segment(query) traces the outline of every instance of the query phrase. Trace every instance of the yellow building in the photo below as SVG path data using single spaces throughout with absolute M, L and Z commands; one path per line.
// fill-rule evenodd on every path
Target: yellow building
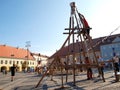
M 17 71 L 32 70 L 34 70 L 36 68 L 37 64 L 37 62 L 32 55 L 29 50 L 20 48 L 13 47 L 5 45 L 0 45 L 0 71 L 2 72 L 4 70 L 10 71 L 10 67 L 14 64 L 16 65 L 17 69 Z

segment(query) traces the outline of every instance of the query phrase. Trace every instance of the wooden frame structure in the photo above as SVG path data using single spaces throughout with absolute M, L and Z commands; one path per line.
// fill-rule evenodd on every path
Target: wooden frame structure
M 68 43 L 68 58 L 69 58 L 70 51 L 69 50 L 70 41 L 72 41 L 72 64 L 70 65 L 68 65 L 68 62 L 69 62 L 67 58 L 66 64 L 67 62 L 67 65 L 63 65 L 60 60 L 60 57 L 58 56 L 51 62 L 47 70 L 41 78 L 35 87 L 37 88 L 41 82 L 43 78 L 47 75 L 47 73 L 50 69 L 52 65 L 56 62 L 57 62 L 58 66 L 62 67 L 61 68 L 61 74 L 63 73 L 62 68 L 65 68 L 66 70 L 66 81 L 67 83 L 68 75 L 68 71 L 69 69 L 73 69 L 73 85 L 75 85 L 76 80 L 75 75 L 76 77 L 75 72 L 76 68 L 85 67 L 90 66 L 88 67 L 93 67 L 98 68 L 98 72 L 101 73 L 102 78 L 103 82 L 105 82 L 104 75 L 104 74 L 100 72 L 102 72 L 99 65 L 98 60 L 96 56 L 96 52 L 95 54 L 94 49 L 92 44 L 92 40 L 87 30 L 89 30 L 92 28 L 88 27 L 86 28 L 84 24 L 84 22 L 82 22 L 80 15 L 83 15 L 79 13 L 75 5 L 75 2 L 71 2 L 70 4 L 71 8 L 71 13 L 69 23 L 69 28 L 64 29 L 70 31 L 66 33 L 63 34 L 68 34 L 68 37 L 67 38 L 60 49 L 64 48 L 67 43 Z M 78 38 L 79 38 L 82 44 L 83 45 L 79 48 L 83 48 L 82 49 L 84 60 L 86 56 L 89 57 L 89 52 L 90 50 L 93 54 L 95 63 L 93 64 L 87 65 L 89 64 L 81 64 L 83 63 L 78 64 L 74 63 L 76 62 L 75 59 L 75 39 Z M 62 86 L 61 88 L 64 88 L 63 83 L 63 76 L 61 76 L 61 80 Z M 76 27 L 75 25 L 76 23 Z

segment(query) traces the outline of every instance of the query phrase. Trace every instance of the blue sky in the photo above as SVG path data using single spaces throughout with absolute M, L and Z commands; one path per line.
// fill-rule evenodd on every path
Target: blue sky
M 23 48 L 27 48 L 24 46 L 26 45 L 26 41 L 30 41 L 31 46 L 29 49 L 33 52 L 38 52 L 49 56 L 51 55 L 62 46 L 67 36 L 62 33 L 66 31 L 64 29 L 68 27 L 69 26 L 70 8 L 70 2 L 73 2 L 73 0 L 0 0 L 0 44 L 5 44 L 11 46 Z M 120 5 L 119 6 L 120 2 L 119 0 L 74 0 L 79 11 L 79 12 L 83 14 L 92 28 L 90 35 L 94 38 L 109 35 L 110 32 L 120 25 L 120 15 L 119 11 Z M 119 29 L 116 33 L 120 33 Z

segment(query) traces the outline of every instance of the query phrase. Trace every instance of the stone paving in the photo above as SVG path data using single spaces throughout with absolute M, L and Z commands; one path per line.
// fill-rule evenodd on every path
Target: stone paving
M 95 74 L 94 75 L 94 79 L 92 80 L 86 80 L 86 72 L 83 72 L 77 75 L 76 76 L 76 86 L 73 86 L 73 75 L 69 75 L 68 78 L 68 83 L 65 83 L 66 78 L 65 75 L 63 76 L 64 80 L 64 89 L 60 89 L 61 85 L 61 78 L 60 74 L 59 76 L 54 76 L 52 81 L 50 80 L 52 79 L 48 76 L 45 77 L 42 81 L 40 85 L 36 88 L 35 87 L 39 80 L 40 80 L 41 76 L 39 74 L 39 76 L 34 73 L 16 73 L 15 79 L 12 83 L 10 80 L 10 73 L 9 73 L 6 75 L 2 75 L 2 73 L 0 73 L 0 90 L 107 90 L 105 89 L 114 90 L 120 90 L 120 82 L 114 83 L 115 78 L 113 74 L 113 71 L 106 71 L 105 74 L 105 78 L 106 82 L 104 82 L 101 80 L 102 79 L 97 77 L 97 73 Z

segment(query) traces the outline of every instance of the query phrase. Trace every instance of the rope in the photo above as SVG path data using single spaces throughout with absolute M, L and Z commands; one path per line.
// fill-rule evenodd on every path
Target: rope
M 95 47 L 100 44 L 100 43 L 105 41 L 107 39 L 116 31 L 120 28 L 120 24 L 116 29 L 111 32 L 110 33 L 110 34 L 97 43 L 92 47 Z

